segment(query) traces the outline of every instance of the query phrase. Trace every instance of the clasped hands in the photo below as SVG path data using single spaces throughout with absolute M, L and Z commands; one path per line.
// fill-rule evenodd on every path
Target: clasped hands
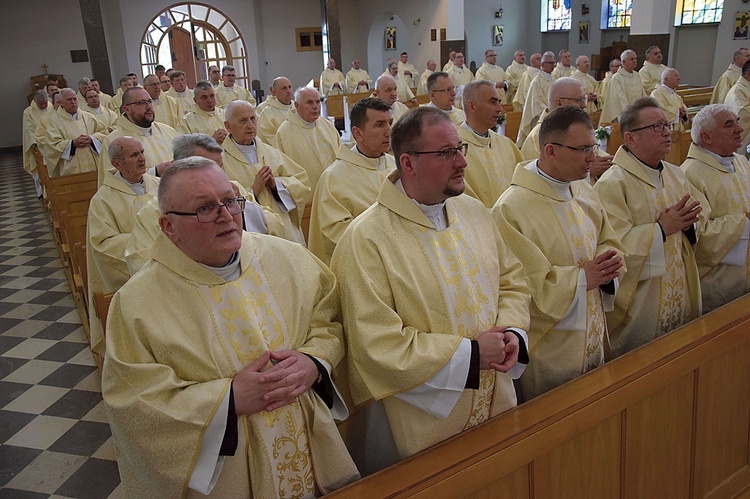
M 517 363 L 519 350 L 519 340 L 515 333 L 506 330 L 507 326 L 495 326 L 480 334 L 476 339 L 478 343 L 480 356 L 480 370 L 492 369 L 501 372 L 508 372 Z
M 690 195 L 686 194 L 678 202 L 671 206 L 664 209 L 659 215 L 657 221 L 666 236 L 679 232 L 688 228 L 693 224 L 699 221 L 699 215 L 702 210 L 698 201 L 694 201 L 689 204 Z
M 289 404 L 293 403 L 295 399 L 307 391 L 318 379 L 319 373 L 315 364 L 306 354 L 293 350 L 281 350 L 276 352 L 265 351 L 260 357 L 246 366 L 235 376 L 232 386 L 234 398 L 235 410 L 236 414 L 252 414 L 264 411 L 271 411 Z M 267 368 L 268 360 L 277 361 L 274 365 Z
M 616 251 L 609 250 L 582 265 L 586 275 L 587 285 L 587 290 L 594 289 L 620 276 L 619 270 L 623 265 L 622 258 L 617 255 Z
M 276 188 L 275 178 L 274 177 L 271 169 L 269 165 L 264 165 L 259 171 L 256 175 L 254 180 L 253 187 L 253 192 L 256 198 L 256 200 L 267 186 L 273 190 L 277 189 Z

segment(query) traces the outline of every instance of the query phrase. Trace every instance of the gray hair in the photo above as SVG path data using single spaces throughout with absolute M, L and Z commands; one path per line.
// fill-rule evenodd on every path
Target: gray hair
M 227 104 L 224 110 L 224 117 L 225 121 L 229 121 L 234 113 L 234 109 L 240 107 L 244 107 L 248 106 L 252 109 L 255 109 L 250 102 L 242 100 L 236 100 Z
M 474 80 L 464 86 L 462 98 L 463 106 L 464 110 L 468 108 L 467 104 L 469 101 L 473 101 L 478 98 L 481 87 L 487 86 L 494 89 L 495 85 L 489 81 L 483 80 Z
M 563 95 L 569 88 L 575 87 L 585 94 L 585 89 L 580 81 L 571 77 L 561 77 L 553 82 L 548 92 L 548 96 L 549 110 L 552 111 L 555 100 Z
M 173 160 L 176 161 L 190 157 L 195 155 L 195 148 L 201 148 L 212 153 L 222 153 L 223 149 L 213 137 L 203 133 L 188 134 L 180 135 L 173 139 L 172 144 L 173 156 Z
M 701 141 L 700 136 L 703 131 L 707 132 L 721 125 L 718 121 L 718 115 L 724 112 L 728 112 L 736 116 L 736 114 L 730 106 L 723 104 L 711 104 L 702 108 L 695 116 L 692 121 L 691 136 L 692 141 L 696 144 L 701 145 Z
M 222 68 L 222 75 L 230 71 L 236 71 L 235 67 L 228 65 L 227 65 Z
M 208 81 L 200 81 L 195 84 L 194 91 L 205 90 L 213 90 L 213 85 Z
M 637 55 L 634 50 L 628 49 L 627 49 L 623 51 L 620 56 L 620 60 L 624 59 L 627 56 L 631 54 L 636 55 L 637 58 Z
M 659 47 L 655 45 L 648 47 L 646 51 L 645 52 L 645 56 L 647 57 L 651 55 L 655 50 L 659 49 Z
M 581 55 L 577 57 L 575 62 L 576 66 L 581 63 L 581 62 L 584 58 L 587 59 L 588 59 L 588 56 L 582 55 Z
M 44 102 L 48 100 L 48 95 L 46 91 L 47 90 L 42 89 L 34 92 L 33 100 L 36 102 Z
M 62 96 L 64 93 L 69 92 L 74 94 L 75 95 L 78 93 L 74 90 L 70 88 L 62 88 L 64 89 L 60 89 L 59 94 Z
M 78 85 L 79 88 L 83 86 L 88 86 L 91 84 L 91 80 L 88 78 L 85 77 L 80 79 L 79 78 Z
M 158 200 L 160 211 L 163 215 L 168 211 L 172 200 L 170 199 L 171 191 L 171 185 L 179 174 L 185 171 L 205 169 L 215 167 L 223 172 L 215 162 L 207 158 L 196 156 L 193 156 L 173 162 L 161 177 L 158 190 Z
M 673 74 L 677 73 L 677 70 L 673 68 L 666 68 L 661 74 L 661 78 L 660 80 L 663 85 L 664 83 L 666 78 Z
M 318 96 L 318 98 L 320 98 L 320 94 L 319 94 L 318 90 L 312 87 L 301 87 L 297 89 L 296 89 L 294 93 L 294 100 L 297 104 L 301 102 L 302 94 L 306 91 L 314 91 Z
M 545 60 L 552 59 L 553 61 L 555 60 L 555 56 L 554 52 L 550 51 L 547 51 L 542 54 L 542 61 L 544 62 Z

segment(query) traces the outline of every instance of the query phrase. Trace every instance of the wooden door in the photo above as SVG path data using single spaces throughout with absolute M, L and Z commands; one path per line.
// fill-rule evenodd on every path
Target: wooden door
M 187 87 L 194 88 L 196 81 L 195 65 L 193 55 L 194 52 L 191 33 L 186 30 L 178 27 L 174 27 L 169 32 L 169 37 L 170 49 L 172 56 L 172 67 L 186 73 Z

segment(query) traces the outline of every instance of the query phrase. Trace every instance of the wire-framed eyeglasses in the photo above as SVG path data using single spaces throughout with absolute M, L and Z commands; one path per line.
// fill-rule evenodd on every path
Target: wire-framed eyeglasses
M 172 214 L 180 216 L 196 216 L 199 223 L 211 223 L 216 221 L 221 215 L 221 208 L 224 207 L 230 215 L 235 215 L 240 213 L 244 208 L 246 199 L 242 197 L 228 198 L 223 204 L 209 204 L 201 206 L 194 212 L 190 212 L 168 211 L 167 214 Z
M 654 132 L 659 133 L 663 133 L 665 129 L 669 130 L 670 132 L 674 130 L 674 123 L 669 123 L 660 122 L 656 123 L 637 128 L 628 131 L 633 132 L 644 130 L 650 128 L 652 128 Z
M 449 148 L 441 150 L 435 151 L 411 151 L 406 153 L 417 156 L 428 154 L 434 154 L 446 162 L 450 162 L 454 160 L 459 152 L 465 157 L 468 150 L 469 144 L 467 143 L 462 143 L 461 145 L 455 148 Z
M 579 152 L 586 154 L 592 153 L 596 153 L 600 145 L 596 144 L 589 146 L 574 147 L 559 143 L 554 142 L 550 142 L 549 144 L 566 148 L 574 151 Z

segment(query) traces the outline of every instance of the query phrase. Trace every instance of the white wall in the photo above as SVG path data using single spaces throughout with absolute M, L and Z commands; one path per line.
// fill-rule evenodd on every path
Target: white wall
M 83 50 L 87 48 L 78 0 L 37 0 L 32 6 L 24 2 L 3 2 L 1 35 L 5 43 L 2 68 L 4 73 L 0 79 L 0 92 L 4 97 L 0 119 L 0 148 L 16 146 L 22 144 L 22 112 L 28 105 L 27 96 L 32 93 L 30 77 L 45 74 L 42 64 L 49 64 L 48 73 L 63 74 L 69 85 L 77 90 L 77 83 L 80 78 L 91 75 L 90 63 L 71 63 L 70 50 Z
M 473 60 L 478 68 L 484 63 L 484 52 L 488 49 L 493 49 L 497 55 L 497 64 L 505 68 L 512 63 L 514 52 L 520 48 L 527 52 L 527 61 L 530 56 L 526 26 L 528 22 L 528 14 L 527 3 L 522 0 L 514 0 L 499 2 L 495 0 L 467 0 L 464 5 L 465 11 L 464 15 L 467 46 L 466 63 L 470 66 Z M 502 25 L 504 29 L 504 38 L 502 46 L 493 46 L 493 29 L 495 25 Z M 496 20 L 495 13 L 501 6 L 503 10 L 502 18 Z

